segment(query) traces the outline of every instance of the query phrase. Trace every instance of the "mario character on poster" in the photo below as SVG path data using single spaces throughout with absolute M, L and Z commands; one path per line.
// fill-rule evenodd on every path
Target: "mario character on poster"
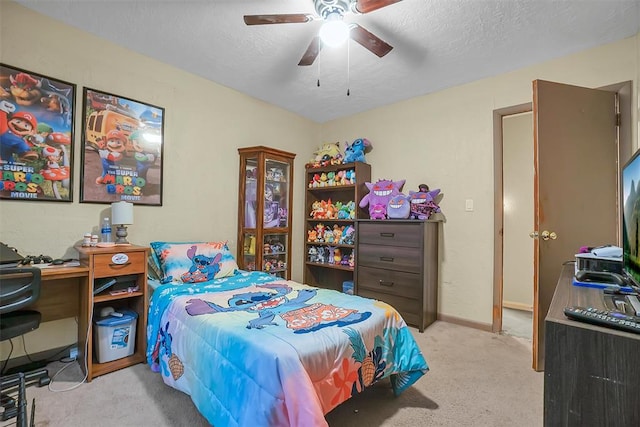
M 72 201 L 72 182 L 71 178 L 73 147 L 73 113 L 75 94 L 75 85 L 39 75 L 23 70 L 0 64 L 0 164 L 2 171 L 2 178 L 0 182 L 0 199 Z
M 83 168 L 81 194 L 82 201 L 108 203 L 119 201 L 126 201 L 139 204 L 161 205 L 162 155 L 162 142 L 164 109 L 91 89 L 84 88 Z

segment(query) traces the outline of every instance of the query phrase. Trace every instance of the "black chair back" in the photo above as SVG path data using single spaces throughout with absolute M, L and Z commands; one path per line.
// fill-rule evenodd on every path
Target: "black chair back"
M 8 313 L 22 309 L 31 305 L 39 298 L 41 286 L 41 269 L 34 267 L 25 267 L 21 268 L 0 268 L 0 314 Z

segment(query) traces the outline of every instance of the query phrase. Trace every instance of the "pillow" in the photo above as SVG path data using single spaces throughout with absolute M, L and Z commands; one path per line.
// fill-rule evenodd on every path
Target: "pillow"
M 163 282 L 168 281 L 190 283 L 207 281 L 232 275 L 238 270 L 238 266 L 225 241 L 221 242 L 150 242 L 154 258 L 162 270 Z
M 150 251 L 150 253 L 147 258 L 148 270 L 147 277 L 152 280 L 160 281 L 163 277 L 163 273 L 161 268 L 158 263 L 154 251 Z

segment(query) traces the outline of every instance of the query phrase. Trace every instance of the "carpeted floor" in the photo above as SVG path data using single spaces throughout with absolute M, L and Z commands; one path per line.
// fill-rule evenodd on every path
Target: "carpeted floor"
M 430 371 L 412 387 L 394 399 L 388 381 L 383 381 L 339 406 L 325 417 L 331 427 L 354 426 L 381 427 L 458 426 L 524 427 L 541 425 L 543 413 L 543 373 L 537 373 L 531 369 L 531 346 L 529 341 L 506 335 L 493 334 L 444 322 L 436 322 L 423 333 L 412 330 L 430 366 Z M 30 387 L 27 391 L 29 399 L 36 397 L 36 426 L 43 427 L 164 426 L 195 427 L 208 425 L 196 410 L 188 396 L 163 384 L 160 375 L 151 372 L 147 365 L 140 364 L 95 379 L 66 392 L 53 392 L 45 388 Z M 60 373 L 50 386 L 54 390 L 70 388 L 81 378 L 79 366 L 75 363 Z M 62 365 L 58 363 L 49 366 L 53 375 Z M 251 402 L 247 402 L 247 410 L 251 411 Z
M 504 334 L 531 340 L 533 335 L 533 314 L 531 311 L 519 310 L 503 307 L 502 328 Z

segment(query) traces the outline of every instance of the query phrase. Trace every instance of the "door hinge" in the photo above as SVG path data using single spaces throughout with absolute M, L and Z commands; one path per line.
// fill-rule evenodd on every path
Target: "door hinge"
M 621 126 L 621 115 L 622 114 L 618 113 L 616 115 L 616 126 Z

